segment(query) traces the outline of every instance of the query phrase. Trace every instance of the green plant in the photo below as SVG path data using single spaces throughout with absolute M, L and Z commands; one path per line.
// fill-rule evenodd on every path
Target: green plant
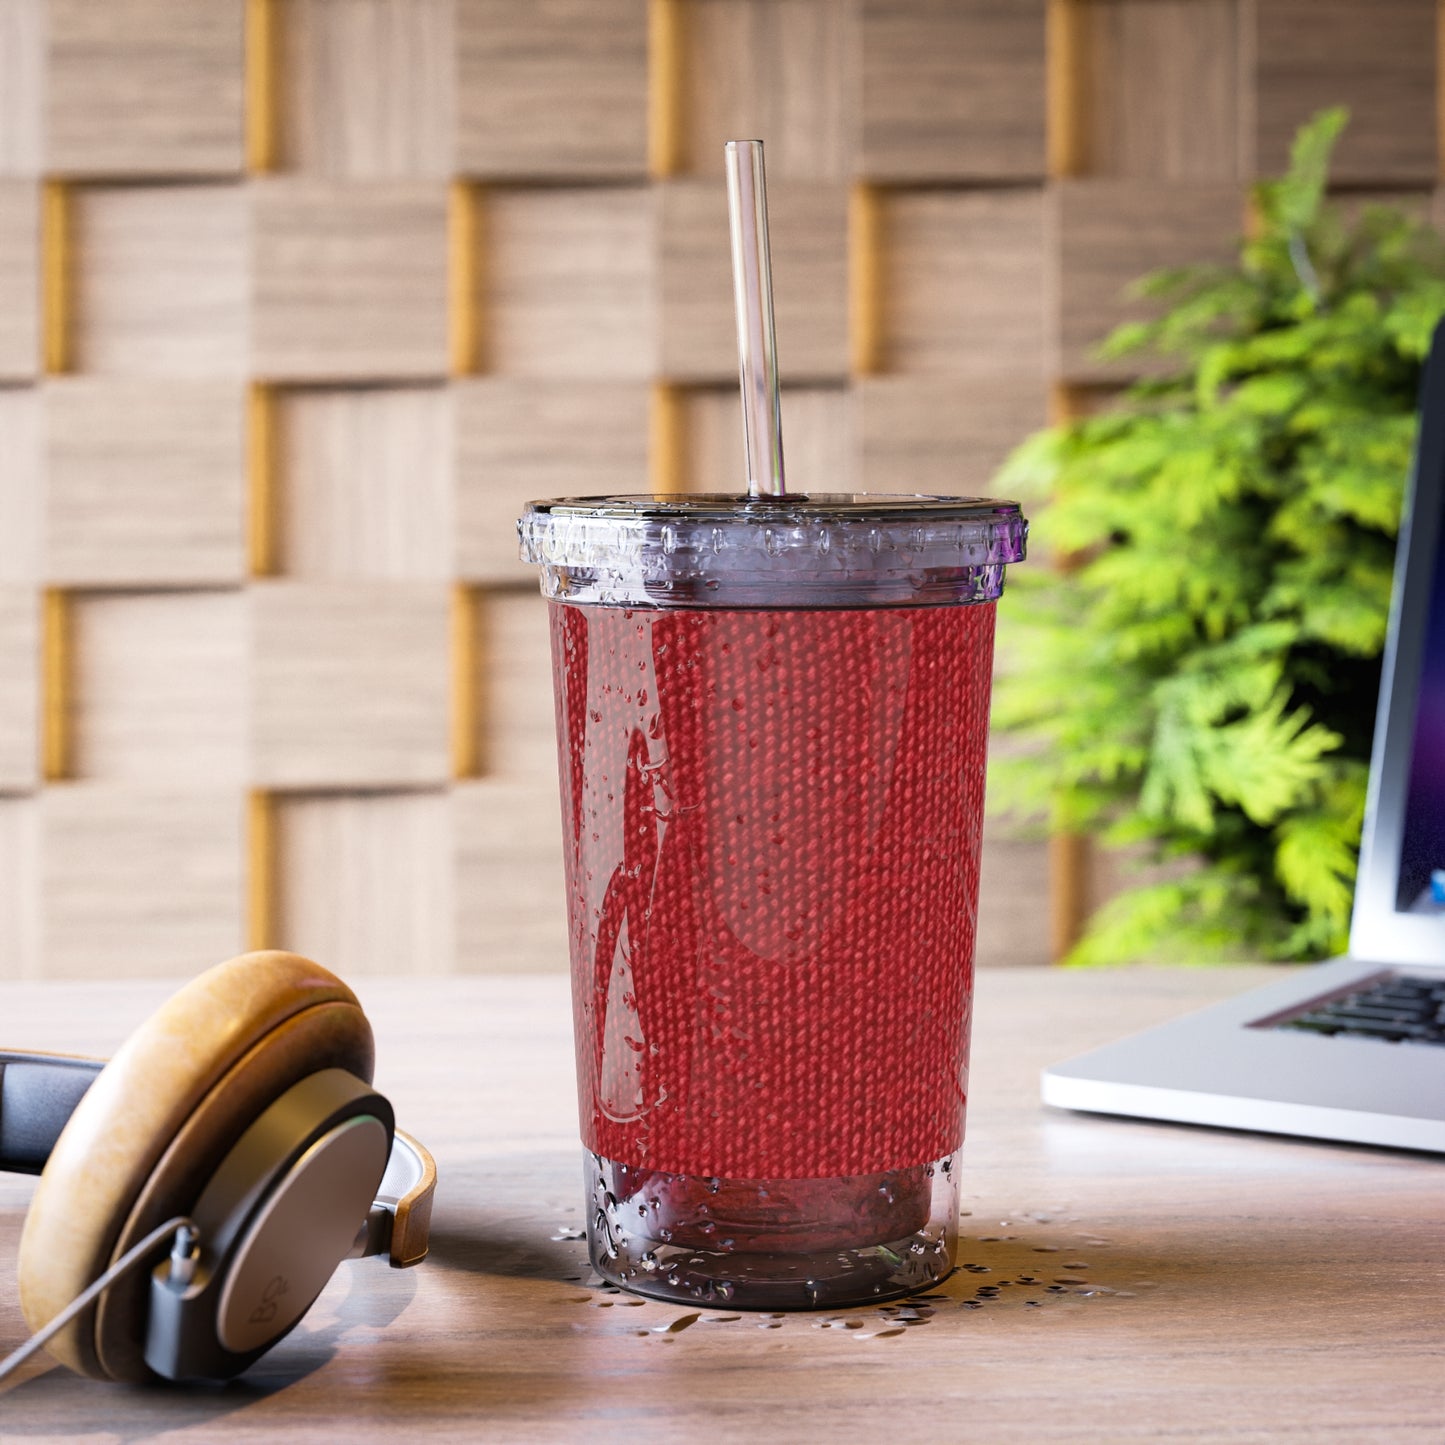
M 1331 110 L 1299 132 L 1288 175 L 1254 190 L 1255 225 L 1233 265 L 1158 273 L 1138 288 L 1169 308 L 1155 321 L 1120 327 L 1101 348 L 1111 358 L 1153 352 L 1168 368 L 1128 388 L 1106 412 L 1040 433 L 1007 463 L 997 490 L 1045 498 L 1034 536 L 1072 569 L 1019 569 L 1007 633 L 1014 662 L 998 686 L 996 720 L 1025 745 L 995 769 L 995 797 L 1006 807 L 1048 815 L 1054 828 L 1087 831 L 1175 865 L 1103 907 L 1069 961 L 1092 964 L 1144 957 L 1199 961 L 1228 956 L 1316 958 L 1342 946 L 1347 932 L 1402 487 L 1409 466 L 1420 365 L 1445 302 L 1445 255 L 1432 231 L 1398 211 L 1367 207 L 1352 219 L 1324 198 L 1330 152 L 1346 116 Z

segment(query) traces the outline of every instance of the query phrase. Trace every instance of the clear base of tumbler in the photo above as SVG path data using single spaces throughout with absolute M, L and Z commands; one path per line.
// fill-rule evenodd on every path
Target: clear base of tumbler
M 806 1310 L 878 1302 L 926 1289 L 947 1277 L 955 1265 L 959 1197 L 954 1156 L 910 1168 L 856 1176 L 787 1180 L 721 1179 L 675 1174 L 620 1164 L 590 1153 L 584 1159 L 590 1260 L 600 1276 L 629 1291 L 670 1301 L 763 1310 Z

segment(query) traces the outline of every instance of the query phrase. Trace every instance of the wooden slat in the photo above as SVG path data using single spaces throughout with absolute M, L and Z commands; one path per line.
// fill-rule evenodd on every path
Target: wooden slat
M 450 774 L 449 714 L 448 589 L 441 583 L 307 583 L 276 580 L 255 582 L 249 590 L 252 632 L 251 782 L 264 788 L 361 788 L 442 784 Z
M 726 140 L 751 137 L 765 140 L 768 178 L 842 182 L 851 177 L 857 142 L 857 118 L 853 87 L 852 50 L 857 41 L 855 8 L 829 0 L 683 0 L 681 57 L 683 89 L 681 171 L 722 179 Z
M 893 492 L 936 492 L 946 494 L 989 494 L 997 468 L 1022 440 L 1047 422 L 1046 389 L 1041 380 L 1021 377 L 1016 379 L 878 376 L 865 379 L 855 387 L 854 402 L 859 421 L 859 467 L 864 489 Z
M 242 3 L 196 4 L 191 0 L 110 0 L 102 6 L 87 0 L 50 0 L 47 10 L 46 166 L 53 173 L 99 176 L 195 176 L 239 173 L 243 165 L 244 20 Z
M 641 382 L 568 382 L 488 377 L 457 382 L 452 389 L 456 410 L 456 567 L 468 581 L 534 586 L 536 570 L 518 561 L 516 522 L 525 501 L 559 496 L 645 492 L 649 485 L 649 388 Z
M 648 8 L 644 0 L 554 0 L 546 6 L 514 4 L 512 0 L 456 0 L 457 129 L 456 160 L 461 174 L 487 178 L 550 177 L 643 177 L 647 167 Z
M 89 592 L 70 595 L 69 775 L 78 779 L 201 788 L 231 784 L 239 790 L 247 771 L 247 608 L 240 590 L 223 592 L 135 593 Z
M 949 0 L 861 0 L 861 173 L 869 179 L 895 181 L 1042 178 L 1045 172 L 1045 0 Z
M 451 774 L 454 779 L 476 778 L 483 771 L 482 670 L 484 665 L 479 610 L 482 605 L 478 589 L 459 583 L 451 588 L 450 648 L 451 713 L 450 718 Z
M 483 594 L 479 616 L 483 639 L 479 654 L 485 666 L 481 684 L 485 767 L 488 775 L 555 788 L 557 761 L 547 601 L 538 592 L 491 592 Z
M 239 582 L 245 573 L 245 542 L 242 523 L 245 462 L 245 392 L 240 383 L 71 376 L 51 380 L 43 392 L 46 478 L 44 539 L 46 580 L 57 585 L 198 585 Z
M 237 790 L 76 783 L 46 790 L 39 798 L 40 925 L 46 977 L 77 978 L 188 976 L 242 949 L 244 937 L 243 795 Z
M 487 370 L 517 376 L 590 379 L 651 379 L 655 368 L 655 268 L 653 260 L 654 195 L 642 187 L 538 190 L 496 187 L 488 190 L 484 207 L 486 253 L 483 269 Z
M 291 577 L 318 580 L 374 579 L 447 581 L 452 577 L 454 545 L 452 433 L 453 397 L 441 385 L 398 388 L 284 387 L 276 389 L 275 487 L 279 534 L 275 551 L 277 570 Z
M 0 180 L 0 313 L 5 323 L 0 329 L 0 381 L 30 380 L 40 373 L 42 358 L 41 305 L 42 301 L 41 188 L 34 181 Z
M 11 980 L 35 977 L 42 973 L 42 952 L 39 925 L 39 799 L 32 797 L 12 797 L 0 795 L 0 977 Z
M 37 177 L 43 171 L 43 122 L 46 0 L 9 0 L 0 7 L 0 176 Z
M 1035 379 L 1043 374 L 1045 353 L 1044 260 L 1044 205 L 1042 193 L 1030 189 L 1001 191 L 900 191 L 887 193 L 882 201 L 884 312 L 879 362 L 883 370 L 979 378 L 1004 376 Z
M 38 387 L 0 388 L 0 525 L 0 584 L 38 585 L 41 575 L 41 517 L 43 506 L 42 414 L 41 391 Z
M 1070 381 L 1115 380 L 1138 372 L 1147 362 L 1105 363 L 1092 356 L 1093 350 L 1116 324 L 1150 314 L 1147 303 L 1126 299 L 1126 287 L 1146 274 L 1163 267 L 1223 261 L 1232 257 L 1240 225 L 1239 193 L 1233 186 L 1168 186 L 1100 180 L 1058 182 L 1051 190 L 1054 285 L 1058 309 L 1052 328 L 1056 347 L 1056 374 Z
M 1074 16 L 1077 105 L 1072 119 L 1076 164 L 1057 174 L 1103 176 L 1171 182 L 1229 182 L 1238 178 L 1239 132 L 1238 5 L 1231 0 L 1063 0 Z
M 249 224 L 246 192 L 238 185 L 75 187 L 71 193 L 73 232 L 69 370 L 139 376 L 244 378 L 248 369 Z
M 485 263 L 484 200 L 477 187 L 465 181 L 452 181 L 448 191 L 447 231 L 448 245 L 448 307 L 450 374 L 462 377 L 482 369 L 482 279 Z
M 280 168 L 312 175 L 360 179 L 403 177 L 450 177 L 454 127 L 453 0 L 288 0 L 284 12 L 283 54 L 278 77 Z
M 46 589 L 41 596 L 40 633 L 40 707 L 39 752 L 40 776 L 46 782 L 64 781 L 71 776 L 73 760 L 72 713 L 74 673 L 71 597 L 61 589 Z
M 41 635 L 41 599 L 32 587 L 0 585 L 0 717 L 0 793 L 32 790 L 40 781 L 37 741 L 40 725 Z
M 647 0 L 647 168 L 649 176 L 655 179 L 676 174 L 682 167 L 684 108 L 682 62 L 682 20 L 683 0 Z
M 454 948 L 451 812 L 445 792 L 352 796 L 291 795 L 276 800 L 276 841 L 283 884 L 279 898 L 278 935 L 280 945 L 318 959 L 345 976 L 446 973 L 452 971 Z
M 250 790 L 246 797 L 245 832 L 245 882 L 246 898 L 244 919 L 247 949 L 254 951 L 279 947 L 281 935 L 279 915 L 281 878 L 278 850 L 275 795 L 259 790 Z
M 451 794 L 455 859 L 456 939 L 457 971 L 471 973 L 564 972 L 568 965 L 568 934 L 559 805 L 555 780 L 487 778 L 457 786 Z
M 250 185 L 254 232 L 253 366 L 257 375 L 271 381 L 356 380 L 444 377 L 449 371 L 447 188 L 438 181 L 341 182 L 267 176 Z
M 849 363 L 848 312 L 848 192 L 843 185 L 787 181 L 769 186 L 769 216 L 779 364 L 784 377 L 796 381 L 846 377 Z M 680 180 L 664 183 L 660 194 L 660 285 L 661 372 L 672 381 L 722 381 L 737 376 L 737 350 L 725 190 L 719 183 Z
M 278 153 L 279 24 L 277 10 L 279 0 L 244 0 L 243 22 L 245 61 L 243 144 L 246 168 L 250 173 L 263 174 L 277 169 Z
M 1345 105 L 1350 109 L 1351 121 L 1338 145 L 1331 173 L 1336 182 L 1432 184 L 1438 173 L 1437 75 L 1437 0 L 1373 0 L 1366 6 L 1351 0 L 1254 0 L 1246 13 L 1255 17 L 1249 48 L 1254 60 L 1253 74 L 1244 76 L 1255 124 L 1252 136 L 1246 137 L 1253 173 L 1269 175 L 1284 169 L 1295 130 L 1325 106 Z
M 842 388 L 784 387 L 781 403 L 789 491 L 847 492 L 856 489 L 857 451 L 854 440 L 855 398 Z M 685 472 L 689 491 L 741 493 L 746 485 L 739 392 L 735 386 L 690 389 L 685 393 L 687 456 Z

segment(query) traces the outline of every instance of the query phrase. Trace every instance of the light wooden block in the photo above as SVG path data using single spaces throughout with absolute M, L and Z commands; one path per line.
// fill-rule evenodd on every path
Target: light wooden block
M 254 266 L 253 364 L 257 376 L 276 381 L 443 378 L 448 370 L 447 192 L 444 184 L 418 181 L 336 182 L 274 176 L 253 182 Z
M 1047 393 L 1042 379 L 980 379 L 964 381 L 932 377 L 868 377 L 856 384 L 853 403 L 859 417 L 860 468 L 865 490 L 954 494 L 990 494 L 998 467 L 1021 441 L 1048 422 Z
M 43 100 L 45 69 L 45 28 L 46 0 L 5 0 L 0 6 L 0 176 L 38 176 L 43 168 Z
M 439 583 L 296 583 L 276 581 L 253 584 L 249 594 L 252 611 L 252 780 L 257 786 L 277 789 L 396 787 L 442 783 L 449 775 L 449 594 Z
M 0 381 L 31 379 L 37 374 L 40 364 L 40 219 L 39 186 L 32 181 L 0 180 L 0 319 Z
M 853 50 L 857 36 L 853 9 L 834 0 L 681 0 L 679 23 L 682 40 L 680 88 L 683 92 L 681 149 L 684 169 L 695 175 L 724 176 L 723 144 L 732 139 L 758 137 L 765 139 L 768 178 L 842 181 L 851 177 L 857 142 L 857 108 L 853 101 Z
M 457 129 L 456 154 L 460 172 L 479 177 L 642 177 L 646 170 L 648 60 L 646 0 L 550 0 L 546 5 L 519 5 L 510 0 L 456 0 Z
M 1050 964 L 1049 859 L 1047 843 L 1012 838 L 991 819 L 985 826 L 981 856 L 975 962 L 981 968 Z
M 0 793 L 30 790 L 38 785 L 40 682 L 40 595 L 32 588 L 0 584 Z
M 769 222 L 779 365 L 782 375 L 793 382 L 847 377 L 848 365 L 847 192 L 843 186 L 802 182 L 785 182 L 769 188 Z M 660 299 L 661 369 L 666 378 L 684 381 L 736 379 L 738 365 L 726 193 L 718 182 L 675 181 L 663 184 L 660 197 Z
M 46 87 L 46 162 L 51 172 L 92 176 L 191 175 L 239 173 L 243 167 L 244 5 L 237 0 L 105 0 L 49 0 Z
M 484 592 L 479 602 L 480 677 L 483 772 L 513 781 L 528 780 L 539 787 L 557 778 L 557 751 L 552 679 L 548 604 L 537 591 Z
M 1028 190 L 966 192 L 925 191 L 889 193 L 881 200 L 881 370 L 952 375 L 971 378 L 1038 377 L 1045 373 L 1045 216 L 1043 192 Z
M 76 371 L 156 377 L 243 378 L 248 370 L 249 220 L 247 193 L 240 185 L 183 185 L 179 186 L 84 186 L 72 192 L 73 248 L 70 273 L 72 366 Z
M 65 377 L 50 379 L 43 389 L 45 421 L 45 578 L 59 585 L 113 586 L 238 584 L 245 575 L 244 497 L 246 462 L 246 400 L 243 386 L 237 382 Z
M 1272 175 L 1284 170 L 1295 131 L 1317 111 L 1328 106 L 1346 105 L 1352 118 L 1336 149 L 1331 180 L 1381 185 L 1391 182 L 1433 183 L 1437 175 L 1437 5 L 1430 0 L 1259 0 L 1248 11 L 1256 17 L 1254 35 L 1247 37 L 1254 60 L 1254 76 L 1246 76 L 1246 162 L 1255 174 Z
M 1242 220 L 1239 192 L 1230 186 L 1154 186 L 1101 180 L 1058 183 L 1051 191 L 1054 225 L 1055 294 L 1058 308 L 1055 325 L 1056 371 L 1069 381 L 1115 380 L 1149 368 L 1149 361 L 1104 363 L 1092 352 L 1116 324 L 1151 314 L 1147 303 L 1126 298 L 1126 289 L 1141 277 L 1160 268 L 1227 261 L 1233 255 Z
M 311 579 L 442 580 L 450 578 L 453 548 L 452 399 L 444 386 L 402 388 L 290 388 L 278 391 L 277 453 L 280 571 L 288 576 Z
M 455 849 L 456 952 L 458 972 L 567 971 L 570 962 L 559 799 L 556 782 L 489 778 L 457 785 L 451 795 Z
M 39 799 L 0 796 L 0 977 L 10 980 L 34 977 L 39 972 L 41 961 L 39 923 Z
M 0 388 L 0 585 L 11 583 L 38 585 L 42 572 L 40 520 L 42 509 L 42 413 L 41 390 L 36 387 Z
M 244 945 L 243 899 L 245 890 L 244 799 L 239 790 L 75 783 L 48 788 L 40 797 L 40 932 L 45 976 L 59 978 L 137 978 L 192 975 L 240 951 Z
M 100 782 L 129 782 L 204 788 L 230 784 L 239 790 L 246 778 L 248 617 L 244 593 L 232 592 L 81 593 L 71 596 L 70 716 L 71 768 L 75 777 Z
M 493 189 L 481 201 L 484 347 L 488 371 L 519 376 L 593 379 L 645 379 L 653 376 L 656 351 L 655 333 L 653 195 L 643 186 L 589 189 Z
M 853 400 L 844 389 L 784 387 L 781 400 L 786 479 L 789 492 L 854 491 L 857 477 Z M 740 396 L 736 386 L 690 390 L 685 396 L 686 484 L 689 491 L 740 493 L 746 488 Z
M 450 176 L 454 121 L 453 0 L 287 0 L 280 11 L 279 142 L 281 168 L 316 175 L 360 179 L 406 176 L 439 178 Z
M 347 977 L 368 974 L 434 974 L 452 971 L 454 963 L 454 919 L 452 813 L 445 792 L 334 796 L 300 795 L 278 799 L 276 836 L 279 885 L 279 943 Z
M 1080 51 L 1076 57 L 1079 114 L 1071 116 L 1081 174 L 1172 182 L 1229 182 L 1240 176 L 1238 7 L 1234 0 L 1068 0 L 1075 8 Z
M 648 488 L 649 388 L 638 382 L 558 382 L 489 377 L 464 380 L 453 387 L 456 409 L 456 561 L 461 577 L 477 582 L 536 583 L 536 568 L 519 562 L 516 523 L 525 501 L 565 496 L 645 492 Z
M 1045 0 L 861 0 L 861 168 L 863 176 L 876 180 L 1041 179 L 1045 171 Z

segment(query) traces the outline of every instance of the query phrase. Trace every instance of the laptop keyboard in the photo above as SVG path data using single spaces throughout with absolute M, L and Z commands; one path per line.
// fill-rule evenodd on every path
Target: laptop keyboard
M 1396 974 L 1380 977 L 1360 989 L 1311 1008 L 1306 1012 L 1281 1022 L 1278 1027 L 1301 1029 L 1327 1036 L 1379 1039 L 1383 1041 L 1445 1046 L 1445 979 Z

